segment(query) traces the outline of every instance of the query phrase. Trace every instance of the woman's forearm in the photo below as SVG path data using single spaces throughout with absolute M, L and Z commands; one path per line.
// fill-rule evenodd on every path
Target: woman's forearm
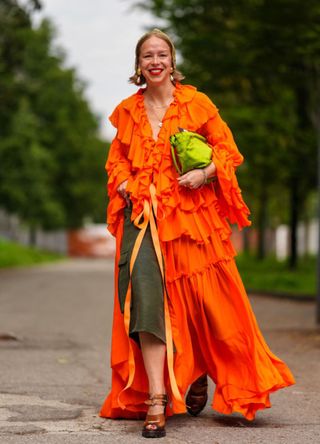
M 206 175 L 207 178 L 211 178 L 215 176 L 216 174 L 216 167 L 214 163 L 212 161 L 208 166 L 204 168 Z

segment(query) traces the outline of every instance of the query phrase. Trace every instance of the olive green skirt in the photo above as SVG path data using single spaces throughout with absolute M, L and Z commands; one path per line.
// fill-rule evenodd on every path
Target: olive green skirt
M 139 344 L 139 332 L 147 332 L 153 334 L 165 343 L 164 303 L 163 296 L 163 284 L 160 270 L 155 251 L 150 230 L 149 224 L 142 242 L 133 268 L 131 282 L 132 288 L 129 335 Z M 130 275 L 129 268 L 131 256 L 135 241 L 140 231 L 131 221 L 131 216 L 132 208 L 126 207 L 124 210 L 124 228 L 119 263 L 118 293 L 121 311 L 124 312 L 125 299 L 129 283 Z

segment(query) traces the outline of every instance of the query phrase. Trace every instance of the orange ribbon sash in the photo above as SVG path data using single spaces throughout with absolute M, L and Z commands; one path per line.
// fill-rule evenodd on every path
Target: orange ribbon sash
M 131 386 L 134 380 L 135 368 L 135 364 L 134 355 L 130 338 L 129 339 L 130 317 L 131 295 L 132 290 L 131 279 L 134 265 L 145 234 L 149 223 L 153 242 L 160 270 L 163 284 L 164 294 L 165 333 L 166 337 L 167 357 L 167 362 L 169 378 L 173 397 L 178 401 L 183 402 L 176 380 L 174 373 L 174 363 L 173 344 L 171 323 L 166 289 L 165 278 L 160 242 L 157 229 L 154 215 L 157 215 L 158 206 L 157 205 L 155 185 L 151 184 L 149 190 L 150 190 L 151 202 L 144 200 L 144 210 L 138 215 L 134 221 L 134 225 L 140 229 L 140 231 L 136 239 L 133 249 L 130 262 L 130 279 L 125 301 L 124 312 L 124 320 L 125 330 L 128 337 L 129 346 L 128 357 L 128 368 L 129 374 L 127 383 L 125 387 L 120 393 L 118 397 L 118 402 L 121 408 L 125 410 L 125 406 L 120 399 L 121 394 Z

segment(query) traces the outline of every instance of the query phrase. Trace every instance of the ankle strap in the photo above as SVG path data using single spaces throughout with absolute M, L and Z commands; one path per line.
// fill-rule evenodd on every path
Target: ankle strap
M 149 399 L 145 401 L 145 404 L 153 406 L 154 405 L 159 405 L 166 406 L 166 405 L 168 402 L 168 398 L 167 394 L 149 394 Z

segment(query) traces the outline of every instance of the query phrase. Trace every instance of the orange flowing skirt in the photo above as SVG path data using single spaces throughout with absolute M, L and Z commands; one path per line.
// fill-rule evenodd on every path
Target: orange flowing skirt
M 269 394 L 294 383 L 294 379 L 286 364 L 271 352 L 260 331 L 234 260 L 235 252 L 230 241 L 223 241 L 215 232 L 208 243 L 198 243 L 185 236 L 161 244 L 165 265 L 169 307 L 173 339 L 175 347 L 174 360 L 174 373 L 180 392 L 184 397 L 190 384 L 202 374 L 207 373 L 216 385 L 212 405 L 213 409 L 224 414 L 238 412 L 244 415 L 247 419 L 252 420 L 258 410 L 270 407 Z M 104 417 L 143 418 L 147 408 L 144 404 L 148 391 L 148 384 L 140 349 L 133 343 L 136 366 L 135 377 L 132 386 L 121 394 L 121 400 L 126 406 L 125 410 L 119 407 L 118 398 L 119 394 L 126 384 L 128 373 L 127 352 L 121 324 L 114 336 L 113 348 L 122 344 L 125 349 L 123 353 L 112 352 L 118 356 L 112 363 L 113 370 L 112 389 L 101 409 L 100 415 Z M 167 411 L 168 415 L 186 412 L 185 406 L 172 399 L 172 404 Z M 115 305 L 115 323 L 122 321 Z M 171 394 L 167 371 L 165 377 L 168 393 Z
M 173 314 L 176 341 L 175 345 L 181 352 L 175 364 L 175 373 L 189 381 L 193 381 L 203 373 L 207 373 L 216 385 L 212 406 L 217 411 L 226 414 L 237 412 L 241 413 L 249 420 L 253 419 L 257 410 L 270 407 L 269 393 L 294 383 L 293 376 L 285 364 L 271 352 L 263 338 L 258 326 L 233 257 L 217 260 L 213 241 L 206 245 L 189 242 L 186 237 L 166 244 L 166 255 L 174 265 L 170 270 L 168 280 L 169 303 Z M 192 274 L 187 270 L 195 270 Z

